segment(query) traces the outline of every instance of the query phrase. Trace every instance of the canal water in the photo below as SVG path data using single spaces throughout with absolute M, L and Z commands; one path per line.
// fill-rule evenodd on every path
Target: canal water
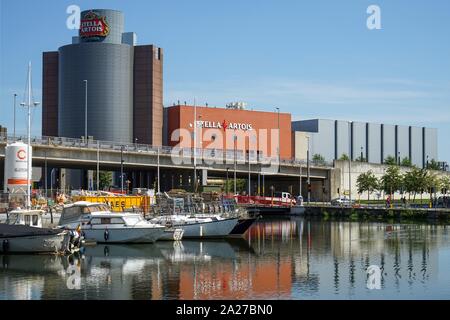
M 253 225 L 244 239 L 209 241 L 158 242 L 152 245 L 100 245 L 87 248 L 83 255 L 66 257 L 27 255 L 0 255 L 0 299 L 450 299 L 450 241 L 449 226 L 434 224 L 395 224 L 368 222 L 309 220 L 301 218 L 279 220 L 263 219 Z

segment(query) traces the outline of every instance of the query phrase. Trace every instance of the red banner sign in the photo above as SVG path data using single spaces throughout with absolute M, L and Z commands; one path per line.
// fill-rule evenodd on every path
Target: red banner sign
M 80 23 L 79 36 L 83 38 L 98 37 L 106 37 L 109 33 L 109 27 L 106 21 L 106 17 L 101 17 L 93 11 L 89 11 L 81 20 Z

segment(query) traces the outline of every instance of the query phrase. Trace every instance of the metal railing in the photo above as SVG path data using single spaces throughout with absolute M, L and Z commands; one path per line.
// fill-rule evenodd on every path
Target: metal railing
M 101 140 L 43 136 L 39 137 L 35 136 L 31 138 L 31 144 L 37 146 L 61 147 L 72 148 L 83 148 L 95 150 L 121 151 L 127 153 L 144 153 L 157 155 L 158 153 L 162 156 L 176 156 L 188 158 L 192 158 L 195 153 L 197 159 L 203 158 L 206 161 L 212 161 L 217 160 L 224 161 L 228 164 L 233 164 L 235 160 L 237 164 L 248 163 L 249 159 L 251 164 L 274 164 L 278 163 L 283 166 L 307 166 L 307 159 L 279 159 L 278 156 L 264 156 L 253 149 L 248 153 L 242 150 L 196 148 L 194 153 L 194 148 L 187 148 L 163 146 L 154 146 L 146 144 L 130 143 L 123 143 L 111 141 Z M 21 141 L 26 142 L 26 137 L 22 136 L 17 136 L 15 140 L 12 136 L 0 136 L 0 142 L 9 143 L 16 141 Z M 333 162 L 310 160 L 310 166 L 328 168 L 333 167 Z

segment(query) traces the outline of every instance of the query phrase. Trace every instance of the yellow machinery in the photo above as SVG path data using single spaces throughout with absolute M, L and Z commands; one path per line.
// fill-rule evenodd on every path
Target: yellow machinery
M 111 207 L 111 211 L 119 212 L 124 211 L 137 210 L 141 210 L 144 212 L 148 212 L 150 205 L 154 203 L 154 197 L 146 196 L 73 196 L 72 199 L 74 201 L 86 201 L 96 203 L 106 203 Z

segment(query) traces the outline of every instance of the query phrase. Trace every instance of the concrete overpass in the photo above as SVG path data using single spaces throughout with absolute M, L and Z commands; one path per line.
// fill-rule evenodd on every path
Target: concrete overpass
M 121 144 L 105 141 L 90 140 L 86 142 L 80 139 L 56 137 L 41 137 L 32 139 L 33 153 L 33 167 L 96 170 L 98 164 L 101 171 L 120 171 L 122 159 L 124 169 L 131 183 L 131 187 L 151 187 L 157 178 L 157 172 L 159 167 L 161 180 L 161 189 L 182 188 L 188 189 L 192 185 L 194 168 L 192 149 L 179 149 L 168 147 L 158 147 L 140 144 Z M 258 179 L 261 188 L 264 180 L 266 194 L 272 185 L 279 191 L 287 191 L 289 187 L 294 194 L 298 194 L 300 170 L 302 174 L 302 192 L 306 197 L 307 187 L 306 183 L 307 171 L 306 161 L 287 161 L 283 160 L 278 164 L 277 158 L 257 157 L 256 153 L 250 153 L 250 164 L 245 160 L 248 156 L 237 150 L 204 150 L 198 149 L 196 166 L 200 177 L 206 176 L 210 179 L 225 179 L 228 171 L 229 179 L 233 179 L 236 164 L 236 174 L 238 178 L 248 179 L 249 170 L 251 176 L 252 190 L 256 191 Z M 319 165 L 311 163 L 310 174 L 313 186 L 313 193 L 317 193 L 318 199 L 321 193 L 330 194 L 330 179 L 333 173 L 333 167 L 327 164 Z M 2 138 L 0 142 L 0 161 L 2 177 L 4 172 L 5 145 L 12 142 L 12 138 Z

